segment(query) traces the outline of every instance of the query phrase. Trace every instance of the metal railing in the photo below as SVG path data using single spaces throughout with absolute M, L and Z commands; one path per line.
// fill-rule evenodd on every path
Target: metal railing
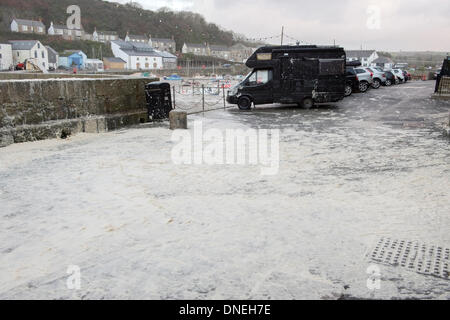
M 226 90 L 228 90 L 225 84 L 219 84 L 215 86 L 207 85 L 172 85 L 172 101 L 174 109 L 182 110 L 188 112 L 189 114 L 198 113 L 222 109 L 226 109 L 231 107 L 226 100 Z

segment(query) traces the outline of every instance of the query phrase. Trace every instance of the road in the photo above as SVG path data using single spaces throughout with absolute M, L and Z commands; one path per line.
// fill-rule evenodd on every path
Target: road
M 280 129 L 280 170 L 276 176 L 261 176 L 259 167 L 250 165 L 232 166 L 185 165 L 175 166 L 171 159 L 171 133 L 164 124 L 150 125 L 97 135 L 79 135 L 66 140 L 55 140 L 13 145 L 0 150 L 0 299 L 345 299 L 450 299 L 450 280 L 421 274 L 403 267 L 377 264 L 368 255 L 382 237 L 450 248 L 450 190 L 450 143 L 435 123 L 450 111 L 450 104 L 430 100 L 433 82 L 417 82 L 355 95 L 334 106 L 322 106 L 309 110 L 278 106 L 262 106 L 251 112 L 231 109 L 190 116 L 190 121 L 203 121 L 204 128 Z M 81 270 L 81 290 L 68 290 L 66 283 L 68 266 L 77 265 Z M 379 289 L 368 288 L 369 270 L 379 268 Z

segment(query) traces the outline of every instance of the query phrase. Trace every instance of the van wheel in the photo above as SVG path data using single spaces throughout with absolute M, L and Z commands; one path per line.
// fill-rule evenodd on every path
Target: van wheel
M 360 82 L 359 87 L 360 91 L 363 93 L 365 93 L 369 88 L 369 83 L 364 81 L 362 82 Z
M 353 91 L 352 86 L 350 85 L 346 85 L 345 90 L 345 96 L 347 97 L 351 95 L 352 95 Z
M 247 111 L 251 109 L 252 103 L 249 97 L 245 96 L 241 97 L 240 97 L 238 101 L 238 106 L 240 110 L 244 110 Z
M 372 85 L 373 88 L 375 89 L 379 89 L 381 86 L 381 81 L 379 79 L 375 79 Z
M 302 101 L 301 106 L 302 108 L 306 109 L 310 109 L 314 106 L 314 102 L 312 98 L 306 98 Z

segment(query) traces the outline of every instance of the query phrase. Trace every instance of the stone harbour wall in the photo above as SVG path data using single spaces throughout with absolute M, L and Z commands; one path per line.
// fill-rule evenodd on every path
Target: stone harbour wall
M 58 137 L 63 137 L 80 132 L 103 132 L 118 129 L 127 126 L 147 122 L 147 114 L 145 92 L 145 84 L 159 79 L 137 78 L 115 78 L 111 79 L 63 79 L 0 81 L 0 146 L 6 146 L 12 143 L 40 140 Z

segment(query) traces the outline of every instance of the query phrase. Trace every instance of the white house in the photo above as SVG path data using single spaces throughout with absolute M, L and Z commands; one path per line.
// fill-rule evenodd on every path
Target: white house
M 47 49 L 40 41 L 34 40 L 17 40 L 8 42 L 12 45 L 12 50 L 14 65 L 21 63 L 29 62 L 30 63 L 43 71 L 47 71 L 49 67 L 48 57 L 48 53 Z
M 394 67 L 394 63 L 393 60 L 387 57 L 379 57 L 372 62 L 371 66 L 375 66 L 383 68 L 385 70 L 390 70 Z
M 210 55 L 209 54 L 209 50 L 207 45 L 205 44 L 200 44 L 184 43 L 184 44 L 182 48 L 182 53 L 186 54 L 189 53 L 197 55 L 206 56 Z
M 48 30 L 48 34 L 51 35 L 60 36 L 66 39 L 72 40 L 75 39 L 83 39 L 85 35 L 85 32 L 83 28 L 79 29 L 70 29 L 66 26 L 65 25 L 61 25 L 53 24 L 53 22 L 52 21 L 50 27 Z
M 45 26 L 41 21 L 37 21 L 21 19 L 13 19 L 11 23 L 11 31 L 14 32 L 25 33 L 46 34 L 46 31 Z
M 229 47 L 218 45 L 210 45 L 209 48 L 209 52 L 211 56 L 218 58 L 229 60 L 231 59 L 231 50 Z
M 374 60 L 378 59 L 379 55 L 378 54 L 375 50 L 348 50 L 347 52 L 346 50 L 347 61 L 351 62 L 354 61 L 360 61 L 363 67 L 367 67 L 371 66 L 374 61 Z
M 163 57 L 148 44 L 146 43 L 140 43 L 128 42 L 120 40 L 111 42 L 111 48 L 113 53 L 116 58 L 120 58 L 126 62 L 126 68 L 132 70 L 148 70 L 163 69 Z
M 130 34 L 127 32 L 125 39 L 126 42 L 132 42 L 145 43 L 149 43 L 149 38 L 143 35 L 134 35 Z
M 111 31 L 97 31 L 97 29 L 96 28 L 92 35 L 92 39 L 93 41 L 105 43 L 108 42 L 119 40 L 119 36 L 118 36 L 117 32 Z
M 0 44 L 0 71 L 3 70 L 9 70 L 14 65 L 12 53 L 12 45 L 10 44 Z

